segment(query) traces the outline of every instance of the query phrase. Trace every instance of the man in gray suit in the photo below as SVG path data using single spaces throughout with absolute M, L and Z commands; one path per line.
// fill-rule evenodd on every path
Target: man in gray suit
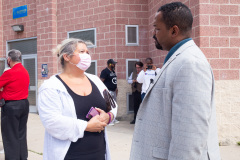
M 169 51 L 165 59 L 164 64 L 160 71 L 149 88 L 144 98 L 137 115 L 130 157 L 130 160 L 220 160 L 216 119 L 216 112 L 214 102 L 214 77 L 210 66 L 205 56 L 199 48 L 190 37 L 191 37 L 193 17 L 188 7 L 180 2 L 175 2 L 164 5 L 160 7 L 155 16 L 153 37 L 157 48 L 164 50 Z

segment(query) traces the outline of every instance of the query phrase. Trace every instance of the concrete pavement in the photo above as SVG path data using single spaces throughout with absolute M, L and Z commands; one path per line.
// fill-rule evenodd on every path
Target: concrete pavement
M 130 125 L 128 121 L 120 121 L 120 123 L 116 124 L 113 126 L 109 126 L 107 127 L 111 153 L 112 160 L 128 160 L 129 158 L 131 146 L 133 130 L 134 130 L 134 125 Z M 29 115 L 28 126 L 28 137 L 29 160 L 42 160 L 43 149 L 44 129 L 38 115 L 30 113 Z M 220 148 L 221 152 L 222 160 L 239 160 L 240 158 L 240 146 L 234 145 L 230 145 L 232 146 L 221 146 Z M 0 140 L 0 160 L 4 160 L 4 153 L 1 153 L 1 151 L 3 148 L 2 141 Z

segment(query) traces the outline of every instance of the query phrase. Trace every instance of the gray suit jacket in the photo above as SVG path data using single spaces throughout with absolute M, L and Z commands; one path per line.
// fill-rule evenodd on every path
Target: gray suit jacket
M 136 121 L 131 150 L 130 160 L 199 160 L 221 160 L 218 143 L 218 139 L 216 119 L 216 112 L 214 102 L 214 77 L 210 66 L 205 56 L 192 40 L 190 40 L 180 47 L 170 58 L 164 65 L 156 77 L 153 84 L 151 84 L 139 109 Z

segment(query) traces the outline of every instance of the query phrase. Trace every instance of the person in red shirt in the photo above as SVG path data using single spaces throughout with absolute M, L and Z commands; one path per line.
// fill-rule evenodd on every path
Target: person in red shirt
M 27 160 L 28 155 L 27 146 L 26 132 L 27 128 L 27 123 L 29 111 L 28 91 L 29 85 L 30 80 L 28 72 L 21 63 L 21 52 L 17 50 L 10 50 L 8 53 L 7 64 L 11 69 L 4 72 L 0 78 L 0 88 L 4 88 L 0 96 L 5 100 L 5 105 L 2 106 L 1 111 L 1 128 L 3 144 L 5 155 L 5 160 L 12 160 L 14 159 Z

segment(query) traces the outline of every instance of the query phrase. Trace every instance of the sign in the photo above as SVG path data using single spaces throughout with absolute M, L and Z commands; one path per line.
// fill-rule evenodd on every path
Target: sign
M 25 6 L 21 6 L 19 7 L 13 8 L 13 19 L 21 18 L 22 17 L 26 17 L 28 15 L 27 12 L 27 5 L 23 5 Z
M 42 64 L 42 69 L 41 74 L 42 72 L 42 77 L 47 77 L 48 75 L 48 68 L 47 64 Z

